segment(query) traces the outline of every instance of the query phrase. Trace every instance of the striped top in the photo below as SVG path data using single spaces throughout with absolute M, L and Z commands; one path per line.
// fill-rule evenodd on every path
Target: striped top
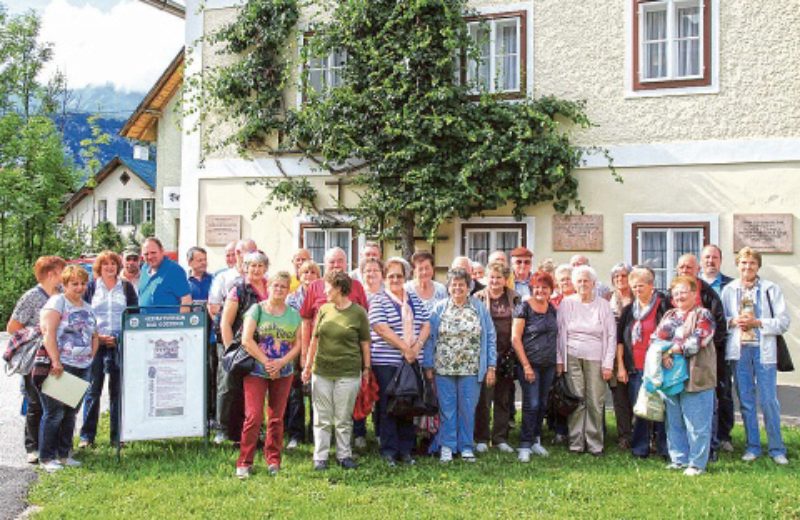
M 380 291 L 370 302 L 369 315 L 369 321 L 371 328 L 371 365 L 377 365 L 400 366 L 403 357 L 400 351 L 377 334 L 373 327 L 377 324 L 386 324 L 397 334 L 402 337 L 403 327 L 400 307 L 384 291 Z M 414 333 L 418 336 L 423 325 L 430 320 L 429 310 L 422 300 L 413 293 L 407 291 L 408 299 L 414 318 Z M 419 355 L 420 362 L 422 358 L 422 348 Z

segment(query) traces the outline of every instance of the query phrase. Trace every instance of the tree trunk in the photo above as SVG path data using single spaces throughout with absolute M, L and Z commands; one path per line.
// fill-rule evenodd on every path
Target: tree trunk
M 415 244 L 414 233 L 415 229 L 414 214 L 412 211 L 406 210 L 400 215 L 400 239 L 402 256 L 409 262 L 415 251 Z

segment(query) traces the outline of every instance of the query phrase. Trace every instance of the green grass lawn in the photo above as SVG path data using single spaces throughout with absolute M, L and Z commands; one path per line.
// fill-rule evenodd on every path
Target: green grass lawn
M 800 518 L 800 428 L 784 428 L 790 465 L 778 468 L 767 456 L 749 464 L 740 461 L 743 432 L 740 425 L 734 431 L 735 454 L 725 454 L 702 476 L 693 479 L 665 469 L 665 464 L 658 456 L 642 461 L 618 450 L 611 417 L 605 458 L 568 454 L 565 447 L 549 447 L 551 454 L 548 458 L 533 458 L 529 465 L 518 463 L 515 454 L 501 454 L 492 450 L 472 465 L 458 460 L 444 466 L 435 458 L 419 457 L 417 466 L 389 468 L 378 458 L 374 441 L 360 458 L 361 467 L 353 472 L 334 467 L 326 472 L 313 472 L 310 445 L 284 455 L 281 473 L 273 478 L 267 472 L 262 458 L 257 458 L 255 473 L 247 482 L 233 477 L 238 451 L 193 440 L 129 443 L 119 465 L 111 448 L 101 446 L 77 455 L 85 465 L 50 475 L 43 473 L 30 494 L 30 502 L 42 508 L 36 518 L 136 518 L 159 519 L 195 517 L 204 518 L 366 518 L 384 520 L 392 518 L 506 518 L 572 516 L 576 518 Z M 108 439 L 107 428 L 97 438 Z

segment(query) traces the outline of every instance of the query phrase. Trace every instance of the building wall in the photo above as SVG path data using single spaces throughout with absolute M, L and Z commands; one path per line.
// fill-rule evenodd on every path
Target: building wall
M 158 122 L 157 152 L 157 177 L 155 197 L 156 201 L 156 220 L 155 224 L 156 234 L 162 241 L 166 249 L 175 251 L 178 247 L 178 229 L 179 209 L 164 209 L 164 187 L 175 187 L 181 185 L 181 146 L 182 138 L 179 117 L 175 111 L 179 96 L 175 95 L 166 106 Z
M 96 213 L 97 205 L 100 200 L 107 200 L 107 219 L 116 226 L 125 239 L 135 227 L 131 225 L 117 225 L 117 199 L 152 199 L 154 195 L 153 190 L 138 177 L 127 168 L 120 166 L 100 183 L 96 188 L 93 195 L 86 196 L 65 215 L 65 222 L 81 226 L 87 230 L 91 230 L 98 222 L 98 217 Z M 121 183 L 121 178 L 126 172 L 130 178 L 127 184 Z

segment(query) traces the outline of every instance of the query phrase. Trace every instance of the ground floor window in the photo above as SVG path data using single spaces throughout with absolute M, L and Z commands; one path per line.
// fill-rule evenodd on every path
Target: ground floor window
M 526 246 L 526 224 L 522 223 L 496 224 L 476 224 L 462 224 L 462 253 L 472 260 L 485 265 L 490 254 L 497 250 L 503 250 L 508 256 L 515 247 Z
M 675 274 L 675 268 L 679 257 L 685 254 L 693 254 L 699 257 L 702 248 L 711 242 L 710 237 L 710 231 L 711 223 L 707 221 L 697 221 L 693 222 L 635 222 L 632 226 L 633 247 L 632 256 L 633 263 L 646 265 L 652 268 L 656 274 L 655 285 L 658 290 L 666 290 Z
M 352 228 L 346 227 L 320 227 L 309 224 L 303 224 L 301 227 L 301 240 L 300 247 L 308 249 L 311 254 L 311 258 L 324 269 L 324 255 L 327 250 L 334 247 L 339 247 L 343 249 L 347 256 L 347 264 L 352 268 L 356 267 L 355 260 L 357 257 L 357 246 L 354 239 L 354 234 Z

